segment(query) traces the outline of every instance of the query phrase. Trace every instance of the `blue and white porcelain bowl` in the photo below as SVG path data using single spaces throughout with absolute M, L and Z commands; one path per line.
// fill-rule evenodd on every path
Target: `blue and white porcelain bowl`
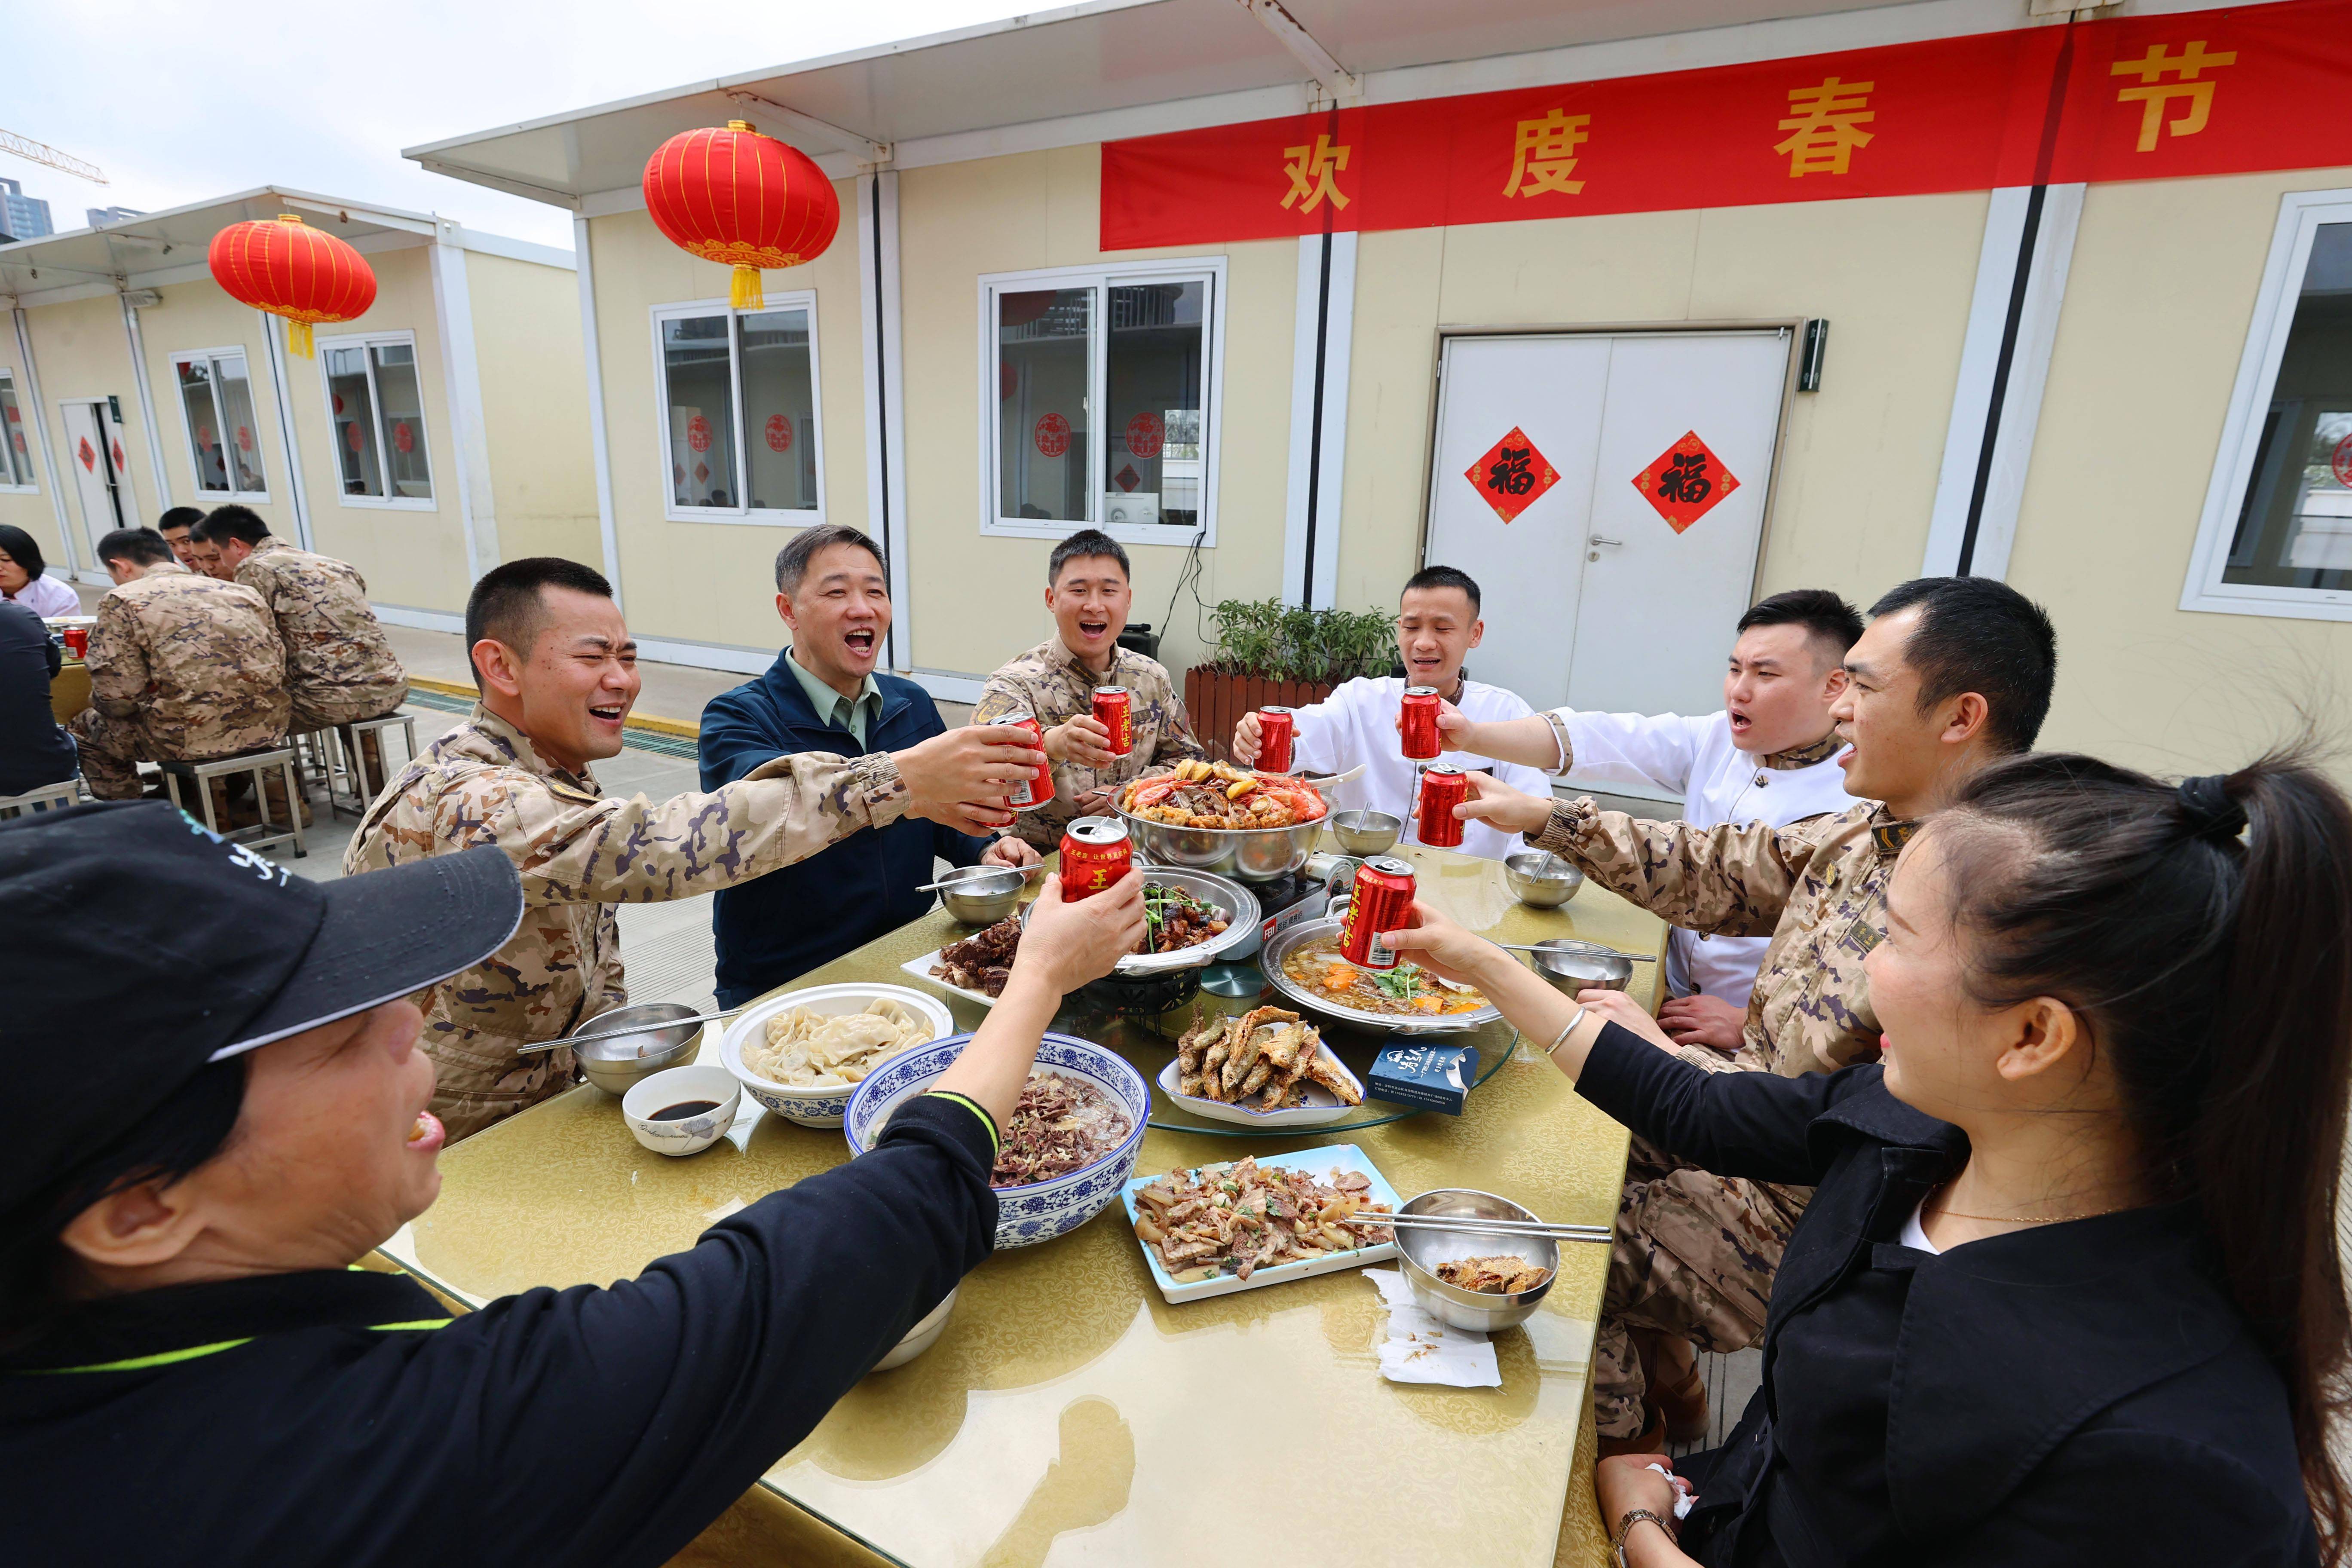
M 1000 1250 L 1045 1241 L 1077 1228 L 1116 1201 L 1135 1167 L 1150 1110 L 1150 1087 L 1140 1072 L 1115 1051 L 1066 1035 L 1047 1033 L 1038 1047 L 1035 1070 L 1048 1070 L 1092 1083 L 1109 1096 L 1131 1121 L 1130 1133 L 1117 1148 L 1089 1165 L 1051 1181 L 998 1189 L 999 1216 L 994 1246 Z M 911 1050 L 891 1059 L 857 1086 L 850 1102 L 844 1131 L 855 1156 L 866 1152 L 900 1102 L 927 1091 L 973 1037 L 966 1033 Z
M 721 1039 L 719 1060 L 756 1101 L 770 1110 L 800 1125 L 816 1129 L 837 1129 L 843 1125 L 855 1085 L 836 1085 L 820 1088 L 788 1086 L 755 1075 L 744 1066 L 743 1049 L 752 1040 L 764 1040 L 768 1020 L 787 1010 L 799 1006 L 822 1015 L 862 1013 L 875 1000 L 887 998 L 928 1020 L 934 1043 L 952 1032 L 952 1014 L 936 998 L 905 986 L 860 983 L 819 986 L 791 992 L 749 1006 L 729 1025 Z

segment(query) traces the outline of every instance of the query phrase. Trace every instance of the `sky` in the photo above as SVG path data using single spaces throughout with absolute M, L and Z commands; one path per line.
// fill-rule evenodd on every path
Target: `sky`
M 102 186 L 0 152 L 0 175 L 22 181 L 26 195 L 49 200 L 58 230 L 83 227 L 89 206 L 158 210 L 269 184 L 453 216 L 470 227 L 570 248 L 569 212 L 427 172 L 399 156 L 401 148 L 698 80 L 980 23 L 1036 8 L 1005 0 L 870 0 L 866 5 L 729 0 L 705 5 L 581 0 L 560 5 L 479 0 L 409 0 L 402 5 L 150 1 L 77 0 L 77 4 L 12 6 L 0 43 L 0 127 L 98 164 L 111 182 Z

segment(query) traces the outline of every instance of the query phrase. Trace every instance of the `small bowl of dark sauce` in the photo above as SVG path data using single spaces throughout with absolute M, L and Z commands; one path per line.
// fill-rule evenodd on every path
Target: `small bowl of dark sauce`
M 740 1081 L 723 1067 L 695 1065 L 667 1069 L 646 1077 L 630 1088 L 621 1100 L 622 1115 L 638 1142 L 647 1149 L 665 1155 L 682 1156 L 698 1152 L 718 1142 L 730 1128 L 740 1104 L 742 1090 Z

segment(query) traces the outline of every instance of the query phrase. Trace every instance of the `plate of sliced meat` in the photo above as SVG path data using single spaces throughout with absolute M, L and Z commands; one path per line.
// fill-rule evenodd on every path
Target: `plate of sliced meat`
M 1286 1154 L 1255 1156 L 1128 1181 L 1121 1198 L 1157 1287 L 1167 1300 L 1181 1303 L 1303 1279 L 1393 1258 L 1397 1251 L 1391 1229 L 1347 1222 L 1353 1218 L 1397 1210 L 1402 1200 L 1358 1146 L 1344 1143 Z
M 1205 1017 L 1180 1038 L 1177 1056 L 1159 1073 L 1159 1088 L 1181 1108 L 1203 1118 L 1260 1127 L 1314 1126 L 1342 1120 L 1364 1101 L 1364 1087 L 1321 1039 L 1318 1028 L 1294 1012 L 1269 1005 L 1239 1016 Z

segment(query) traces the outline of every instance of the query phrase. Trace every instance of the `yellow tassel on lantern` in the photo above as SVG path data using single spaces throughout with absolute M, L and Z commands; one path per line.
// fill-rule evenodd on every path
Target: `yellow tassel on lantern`
M 730 287 L 730 306 L 739 310 L 759 310 L 764 308 L 761 269 L 757 268 L 739 265 L 733 268 Z
M 289 321 L 287 328 L 288 349 L 292 355 L 308 360 L 315 357 L 313 325 L 309 321 Z

